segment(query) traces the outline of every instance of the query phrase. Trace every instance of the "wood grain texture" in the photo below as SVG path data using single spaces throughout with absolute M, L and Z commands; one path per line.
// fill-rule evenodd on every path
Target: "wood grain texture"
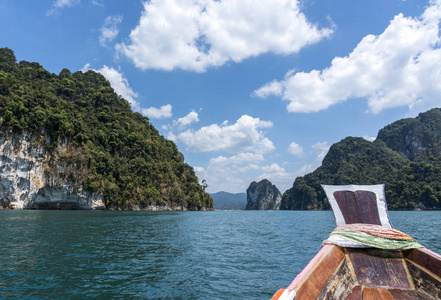
M 441 282 L 439 278 L 433 276 L 427 272 L 418 265 L 415 264 L 408 260 L 407 266 L 412 277 L 414 283 L 417 290 L 421 291 L 433 296 L 436 299 L 441 299 Z
M 438 277 L 441 278 L 441 260 L 439 257 L 435 256 L 428 252 L 423 249 L 413 249 L 404 252 L 405 258 L 422 267 L 423 267 Z
M 398 300 L 435 300 L 437 299 L 421 291 L 413 290 L 389 290 L 389 291 L 394 298 Z
M 395 300 L 395 299 L 389 291 L 385 289 L 372 288 L 368 288 L 366 286 L 363 290 L 363 300 Z
M 296 291 L 296 299 L 317 299 L 322 292 L 327 283 L 333 274 L 337 272 L 337 268 L 342 264 L 345 256 L 343 252 L 339 247 L 332 245 L 328 249 L 316 262 L 314 266 L 312 266 L 310 270 L 303 280 L 299 281 L 297 285 L 293 287 Z
M 405 262 L 400 252 L 395 252 L 378 250 L 362 249 L 347 249 L 356 277 L 358 284 L 367 287 L 372 287 L 390 289 L 404 289 L 406 290 L 413 289 L 413 284 L 405 266 Z
M 334 275 L 328 281 L 318 298 L 318 299 L 323 300 L 336 300 L 345 299 L 349 293 L 350 294 L 352 289 L 355 284 L 355 277 L 349 268 L 347 264 L 347 260 L 345 259 Z
M 337 191 L 333 194 L 342 213 L 346 224 L 360 223 L 382 225 L 381 222 L 378 210 L 376 197 L 375 193 L 367 191 Z
M 350 294 L 344 299 L 346 300 L 362 300 L 362 287 L 360 286 L 354 286 Z

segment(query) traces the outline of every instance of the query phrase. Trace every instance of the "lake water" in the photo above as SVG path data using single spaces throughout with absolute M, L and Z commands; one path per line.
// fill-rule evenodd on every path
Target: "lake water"
M 98 299 L 268 299 L 280 288 L 285 288 L 320 249 L 321 243 L 335 227 L 333 212 L 289 211 L 140 212 L 90 211 L 58 211 L 0 210 L 0 299 L 77 299 L 81 298 Z M 429 249 L 441 254 L 441 211 L 424 212 L 413 211 L 409 212 L 390 212 L 392 224 L 396 228 L 416 238 Z

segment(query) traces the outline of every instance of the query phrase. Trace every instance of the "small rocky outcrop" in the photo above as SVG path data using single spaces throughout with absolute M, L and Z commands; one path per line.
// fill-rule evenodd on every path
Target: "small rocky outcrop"
M 280 192 L 275 185 L 273 185 L 268 179 L 264 179 L 259 182 L 252 182 L 247 190 L 247 201 L 246 210 L 279 210 L 282 198 L 282 196 Z

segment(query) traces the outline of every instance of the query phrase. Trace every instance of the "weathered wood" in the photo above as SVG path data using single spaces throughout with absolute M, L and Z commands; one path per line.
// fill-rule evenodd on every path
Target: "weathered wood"
M 411 261 L 416 264 L 423 267 L 441 279 L 441 259 L 433 254 L 427 251 L 427 249 L 414 249 L 406 251 L 404 253 L 406 259 Z
M 350 294 L 344 299 L 346 300 L 362 300 L 362 287 L 360 286 L 354 286 Z
M 379 214 L 378 210 L 376 197 L 375 193 L 367 191 L 335 191 L 334 196 L 343 215 L 346 224 L 360 223 L 382 225 Z
M 310 268 L 307 274 L 302 278 L 293 286 L 290 285 L 291 288 L 296 290 L 296 299 L 317 299 L 321 293 L 330 278 L 341 264 L 345 256 L 342 250 L 338 246 L 331 245 L 326 250 L 314 263 Z
M 339 299 L 352 300 L 414 300 L 423 299 L 432 300 L 441 299 L 441 256 L 426 249 L 417 249 L 405 251 L 396 251 L 371 248 L 344 248 L 327 244 L 322 249 L 290 285 L 286 291 L 296 291 L 296 300 L 335 300 Z M 387 215 L 383 216 L 384 202 L 383 195 L 378 199 L 383 205 L 380 210 L 377 206 L 377 194 L 369 191 L 362 191 L 350 186 L 350 188 L 336 188 L 330 189 L 333 209 L 338 205 L 337 216 L 338 224 L 351 224 L 358 223 L 382 225 L 380 218 L 380 211 L 384 220 L 383 226 L 390 227 Z
M 347 264 L 346 258 L 341 264 L 337 271 L 330 279 L 327 283 L 323 290 L 318 299 L 323 300 L 336 300 L 345 299 L 347 295 L 351 292 L 352 288 L 355 284 L 355 279 Z
M 389 290 L 389 291 L 394 298 L 398 300 L 435 300 L 437 299 L 421 291 L 413 290 Z
M 363 300 L 395 300 L 395 299 L 389 291 L 385 289 L 371 288 L 365 287 L 363 290 Z
M 414 284 L 417 290 L 419 290 L 433 296 L 437 299 L 441 299 L 441 283 L 440 278 L 435 277 L 433 273 L 426 272 L 424 269 L 410 261 L 408 261 L 407 264 L 410 273 L 413 279 Z
M 364 249 L 347 249 L 356 277 L 358 284 L 367 287 L 372 287 L 390 289 L 414 289 L 404 261 L 401 252 L 391 251 Z

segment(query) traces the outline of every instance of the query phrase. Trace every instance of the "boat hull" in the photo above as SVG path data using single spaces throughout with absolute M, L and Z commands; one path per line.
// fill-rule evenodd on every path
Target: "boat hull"
M 365 249 L 345 248 L 334 245 L 326 244 L 304 269 L 285 290 L 281 290 L 271 299 L 345 299 L 349 300 L 370 299 L 441 299 L 441 256 L 425 248 L 402 251 L 394 251 L 369 248 Z M 292 298 L 284 297 L 284 293 Z

